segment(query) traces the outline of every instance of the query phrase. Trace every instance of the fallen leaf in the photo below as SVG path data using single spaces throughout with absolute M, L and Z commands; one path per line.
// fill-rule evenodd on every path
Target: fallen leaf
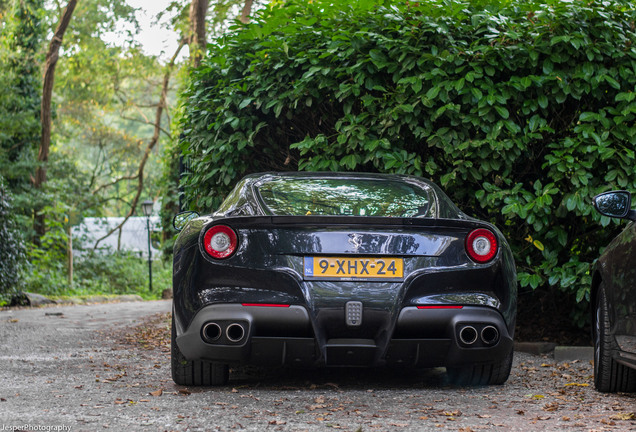
M 636 420 L 636 415 L 635 411 L 630 413 L 622 413 L 611 416 L 611 419 L 618 420 L 625 420 L 623 421 L 632 420 Z
M 561 406 L 557 403 L 555 402 L 551 402 L 546 404 L 545 404 L 543 408 L 542 409 L 546 411 L 551 412 L 558 410 L 560 407 Z
M 590 384 L 588 383 L 569 383 L 565 384 L 566 387 L 569 386 L 585 387 L 589 387 Z
M 184 395 L 191 395 L 191 392 L 189 390 L 185 389 L 179 389 L 178 393 Z
M 148 393 L 152 396 L 157 397 L 162 396 L 163 392 L 163 390 L 161 389 Z
M 286 423 L 286 421 L 278 420 L 272 420 L 267 424 L 272 425 L 285 425 Z

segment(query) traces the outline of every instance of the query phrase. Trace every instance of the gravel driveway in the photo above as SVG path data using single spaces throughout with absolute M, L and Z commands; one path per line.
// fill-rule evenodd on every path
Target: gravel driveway
M 605 395 L 593 390 L 591 363 L 580 361 L 556 363 L 550 358 L 516 352 L 512 376 L 505 386 L 463 388 L 447 385 L 443 369 L 409 371 L 334 369 L 313 371 L 241 369 L 232 377 L 228 386 L 219 388 L 188 388 L 174 385 L 170 378 L 168 339 L 170 301 L 158 301 L 6 310 L 0 312 L 0 430 L 49 431 L 95 431 L 118 430 L 147 431 L 210 431 L 221 430 L 322 431 L 326 430 L 363 431 L 449 430 L 466 432 L 485 430 L 505 431 L 564 430 L 590 431 L 611 430 L 619 431 L 636 430 L 636 394 Z

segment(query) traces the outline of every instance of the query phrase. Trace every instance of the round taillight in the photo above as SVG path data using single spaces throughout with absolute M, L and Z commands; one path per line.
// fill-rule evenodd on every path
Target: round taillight
M 216 225 L 207 230 L 204 236 L 204 247 L 207 253 L 214 258 L 221 259 L 231 256 L 236 250 L 238 242 L 236 233 L 230 227 L 223 225 Z
M 480 263 L 485 263 L 491 260 L 497 254 L 497 239 L 494 233 L 486 229 L 481 228 L 471 231 L 466 239 L 465 247 L 468 254 L 473 261 Z

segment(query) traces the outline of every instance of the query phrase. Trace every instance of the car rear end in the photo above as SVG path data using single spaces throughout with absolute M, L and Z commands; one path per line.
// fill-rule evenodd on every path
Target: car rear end
M 176 347 L 188 359 L 227 364 L 322 366 L 401 366 L 422 367 L 445 366 L 473 383 L 502 383 L 508 376 L 516 311 L 516 273 L 510 249 L 500 232 L 491 225 L 465 216 L 436 185 L 415 177 L 354 174 L 265 174 L 242 180 L 215 215 L 192 220 L 175 244 L 174 271 L 174 314 Z
M 516 306 L 514 267 L 504 239 L 494 228 L 477 222 L 425 219 L 302 217 L 273 216 L 209 220 L 195 243 L 175 266 L 175 307 L 180 335 L 176 340 L 186 357 L 233 363 L 346 366 L 406 365 L 420 367 L 459 365 L 492 360 L 507 355 L 511 348 Z M 218 253 L 212 247 L 223 247 L 229 242 L 231 248 Z M 229 240 L 215 238 L 215 233 L 222 237 L 230 233 Z

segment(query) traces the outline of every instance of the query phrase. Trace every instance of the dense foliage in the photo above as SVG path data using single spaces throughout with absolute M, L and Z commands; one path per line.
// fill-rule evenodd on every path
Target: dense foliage
M 0 3 L 0 80 L 3 90 L 0 94 L 0 175 L 6 179 L 7 190 L 12 197 L 11 212 L 21 239 L 25 240 L 26 260 L 22 274 L 16 273 L 12 276 L 23 282 L 23 290 L 56 295 L 120 292 L 125 288 L 123 282 L 127 277 L 130 292 L 147 291 L 147 263 L 131 257 L 129 266 L 122 263 L 128 259 L 118 254 L 76 262 L 74 284 L 68 282 L 69 227 L 87 216 L 124 216 L 130 207 L 139 184 L 137 174 L 146 143 L 154 133 L 154 117 L 163 79 L 163 65 L 156 57 L 145 54 L 134 40 L 137 25 L 134 8 L 118 0 L 98 0 L 78 3 L 62 43 L 54 91 L 51 154 L 46 164 L 48 181 L 39 190 L 33 184 L 41 133 L 40 118 L 43 64 L 49 40 L 59 21 L 63 5 L 42 0 L 11 0 Z M 156 150 L 146 165 L 144 197 L 158 197 L 157 180 L 162 170 Z M 120 30 L 125 21 L 127 34 L 125 46 L 113 46 L 106 36 Z M 46 232 L 37 236 L 33 230 L 34 209 L 45 216 Z M 169 276 L 159 270 L 155 278 L 169 281 Z M 163 140 L 169 135 L 169 127 L 163 126 Z M 163 115 L 164 125 L 168 122 L 168 115 Z M 113 266 L 99 260 L 112 260 Z
M 24 243 L 18 230 L 15 221 L 10 196 L 4 184 L 2 177 L 0 177 L 0 301 L 4 300 L 12 294 L 18 291 L 21 285 L 20 273 L 25 263 Z
M 184 184 L 188 206 L 210 211 L 243 174 L 264 170 L 349 170 L 409 173 L 428 177 L 442 185 L 465 212 L 492 221 L 504 231 L 515 253 L 521 287 L 541 287 L 564 292 L 581 305 L 589 298 L 590 264 L 618 227 L 594 214 L 589 198 L 605 189 L 636 189 L 635 161 L 636 127 L 636 11 L 629 1 L 474 2 L 455 0 L 386 3 L 360 0 L 347 5 L 325 1 L 279 3 L 263 11 L 252 24 L 238 27 L 211 47 L 206 61 L 191 74 L 191 83 L 184 95 L 181 125 L 185 135 L 181 148 L 192 164 Z
M 35 173 L 37 151 L 40 140 L 41 74 L 39 66 L 42 57 L 41 52 L 45 31 L 44 25 L 43 0 L 26 0 L 13 2 L 9 5 L 5 5 L 3 25 L 0 29 L 0 80 L 2 87 L 0 94 L 0 172 L 4 177 L 14 200 L 13 205 L 22 229 L 30 226 L 33 209 L 40 204 L 40 194 L 31 189 L 31 176 Z

